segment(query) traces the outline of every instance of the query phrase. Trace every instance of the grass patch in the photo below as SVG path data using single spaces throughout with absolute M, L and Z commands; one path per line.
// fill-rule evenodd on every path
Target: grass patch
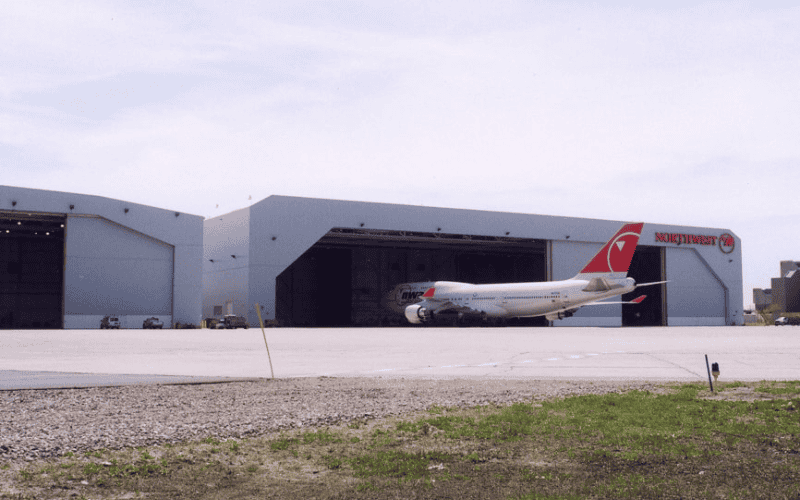
M 237 440 L 208 439 L 165 447 L 92 452 L 27 466 L 18 471 L 0 470 L 0 474 L 13 474 L 14 487 L 33 498 L 37 491 L 65 492 L 64 497 L 78 485 L 87 498 L 108 498 L 138 492 L 142 497 L 188 499 L 273 496 L 283 498 L 382 498 L 427 497 L 533 499 L 609 498 L 797 498 L 800 494 L 800 381 L 787 382 L 727 383 L 712 395 L 703 383 L 665 386 L 661 391 L 569 397 L 532 404 L 519 403 L 506 407 L 489 406 L 467 409 L 433 407 L 414 418 L 391 419 Z
M 383 450 L 370 454 L 351 459 L 351 464 L 356 477 L 363 478 L 376 476 L 406 480 L 418 479 L 429 475 L 429 466 L 432 461 L 450 461 L 452 456 L 439 452 L 426 452 L 411 453 L 393 450 Z
M 755 390 L 761 393 L 776 395 L 790 395 L 800 393 L 800 381 L 782 382 L 777 382 L 763 381 Z
M 334 434 L 327 430 L 322 430 L 318 431 L 306 432 L 301 434 L 301 441 L 305 444 L 317 443 L 318 444 L 340 443 L 344 440 L 338 435 Z
M 295 438 L 282 437 L 270 443 L 270 447 L 273 451 L 277 451 L 286 450 L 294 443 L 299 441 Z

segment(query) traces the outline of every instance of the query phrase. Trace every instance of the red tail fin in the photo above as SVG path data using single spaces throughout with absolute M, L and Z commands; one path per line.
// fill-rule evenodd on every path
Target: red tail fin
M 627 223 L 609 240 L 581 271 L 576 278 L 582 275 L 589 275 L 588 277 L 603 275 L 617 277 L 624 277 L 627 273 L 641 233 L 644 223 Z

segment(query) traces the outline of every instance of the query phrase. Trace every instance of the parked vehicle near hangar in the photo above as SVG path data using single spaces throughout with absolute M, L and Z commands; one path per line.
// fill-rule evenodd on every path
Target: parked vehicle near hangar
M 782 316 L 775 320 L 775 326 L 790 325 L 800 325 L 800 318 L 796 317 L 786 317 Z
M 212 329 L 230 329 L 243 328 L 247 329 L 249 325 L 244 317 L 233 315 L 226 315 L 222 318 L 206 318 L 205 321 L 207 328 Z
M 225 315 L 219 323 L 218 322 L 216 328 L 222 328 L 231 329 L 242 328 L 246 329 L 250 327 L 244 317 L 233 315 Z
M 159 320 L 159 318 L 155 317 L 151 317 L 146 319 L 143 323 L 143 329 L 162 329 L 164 325 L 163 321 Z
M 120 329 L 120 322 L 118 317 L 109 315 L 107 315 L 101 320 L 100 327 L 102 329 Z

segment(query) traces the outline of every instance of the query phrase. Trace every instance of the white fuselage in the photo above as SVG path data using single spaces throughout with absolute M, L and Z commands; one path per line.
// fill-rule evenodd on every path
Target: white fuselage
M 588 280 L 574 279 L 551 282 L 511 283 L 478 285 L 454 282 L 435 282 L 435 296 L 418 304 L 424 307 L 436 307 L 437 303 L 448 301 L 456 306 L 464 306 L 477 311 L 482 311 L 489 317 L 503 318 L 540 316 L 573 309 L 586 304 L 621 295 L 633 291 L 636 287 L 635 282 L 631 277 L 612 281 L 621 286 L 610 290 L 598 291 L 583 291 L 589 284 Z
M 568 280 L 548 282 L 484 284 L 480 285 L 446 281 L 436 281 L 421 295 L 422 301 L 405 307 L 404 315 L 411 324 L 421 324 L 433 320 L 437 315 L 456 312 L 460 315 L 479 315 L 485 318 L 503 318 L 544 316 L 549 320 L 556 320 L 571 316 L 581 306 L 597 304 L 605 299 L 622 295 L 637 288 L 635 280 L 627 275 L 644 223 L 625 223 L 575 276 Z M 646 296 L 642 296 L 629 303 L 640 303 Z M 400 290 L 405 290 L 413 284 L 407 284 Z

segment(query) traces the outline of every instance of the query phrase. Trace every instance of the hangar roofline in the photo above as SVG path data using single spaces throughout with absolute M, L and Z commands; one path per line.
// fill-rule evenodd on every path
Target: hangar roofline
M 209 221 L 233 215 L 271 201 L 288 200 L 295 200 L 299 202 L 317 202 L 343 204 L 354 206 L 362 206 L 366 208 L 373 206 L 411 210 L 411 209 L 419 209 L 457 212 L 462 213 L 473 213 L 492 214 L 512 216 L 533 216 L 556 219 L 560 221 L 569 220 L 583 224 L 590 221 L 623 223 L 637 218 L 633 217 L 623 220 L 578 216 L 566 216 L 528 212 L 478 209 L 474 208 L 440 206 L 430 205 L 373 201 L 353 200 L 334 198 L 303 196 L 272 194 L 246 206 L 220 214 L 207 217 L 203 216 L 205 221 Z M 685 225 L 655 221 L 643 221 L 647 224 L 658 226 L 663 228 L 679 230 L 691 229 L 695 230 L 724 231 L 729 233 L 740 241 L 738 234 L 728 227 Z
M 353 200 L 348 200 L 332 198 L 285 195 L 273 194 L 245 207 L 217 216 L 209 218 L 222 217 L 226 215 L 234 214 L 240 210 L 252 208 L 272 200 L 289 200 L 343 204 L 347 204 L 351 206 L 378 206 L 411 210 L 418 209 L 469 213 L 495 214 L 500 215 L 550 218 L 561 222 L 570 221 L 582 224 L 592 221 L 622 223 L 637 219 L 634 214 L 629 218 L 624 220 L 579 216 L 566 216 L 529 212 L 492 210 L 424 205 L 419 205 L 373 201 Z M 725 227 L 685 225 L 644 220 L 646 224 L 668 229 L 683 230 L 690 229 L 695 230 L 724 231 L 729 233 L 738 240 L 739 237 L 731 228 Z
M 181 214 L 197 217 L 204 217 L 199 215 L 190 213 L 183 211 L 166 208 L 135 202 L 98 195 L 68 191 L 59 191 L 48 189 L 33 188 L 7 185 L 0 185 L 0 209 L 18 212 L 26 212 L 25 208 L 18 208 L 15 206 L 11 206 L 11 199 L 7 199 L 8 193 L 3 193 L 2 189 L 19 190 L 19 193 L 11 193 L 11 197 L 15 194 L 30 194 L 25 191 L 36 192 L 45 192 L 57 196 L 64 195 L 68 195 L 93 198 L 102 202 L 117 204 L 118 203 L 124 203 L 130 205 L 130 208 L 139 207 L 170 212 L 177 212 Z M 70 214 L 69 210 L 62 212 L 52 212 L 55 213 L 61 213 Z
M 501 214 L 509 215 L 550 217 L 562 219 L 579 219 L 583 221 L 591 220 L 602 221 L 609 220 L 596 218 L 571 216 L 567 217 L 547 214 L 525 212 L 494 210 L 458 207 L 452 207 L 429 205 L 417 205 L 405 203 L 396 203 L 373 201 L 336 199 L 337 198 L 312 197 L 281 195 L 270 195 L 249 206 L 254 206 L 272 199 L 301 200 L 334 203 L 365 205 L 377 205 L 387 207 L 414 209 L 440 210 L 466 212 L 475 212 Z

